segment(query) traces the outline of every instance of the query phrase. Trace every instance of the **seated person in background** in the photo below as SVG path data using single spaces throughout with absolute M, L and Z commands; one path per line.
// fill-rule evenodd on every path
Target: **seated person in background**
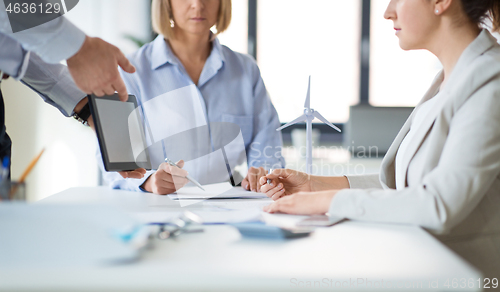
M 250 168 L 247 176 L 242 182 L 242 186 L 249 190 L 259 191 L 258 178 L 266 174 L 266 169 L 284 167 L 284 161 L 281 155 L 282 137 L 276 130 L 280 125 L 277 113 L 268 95 L 257 64 L 250 56 L 234 52 L 227 47 L 220 44 L 215 34 L 210 31 L 214 26 L 219 34 L 229 27 L 231 16 L 231 0 L 152 0 L 153 28 L 160 36 L 128 57 L 137 70 L 135 74 L 121 74 L 130 93 L 137 97 L 145 123 L 149 154 L 154 171 L 147 172 L 143 179 L 124 179 L 117 173 L 104 173 L 104 178 L 113 188 L 136 191 L 145 191 L 160 194 L 173 193 L 188 181 L 182 178 L 187 172 L 202 184 L 216 183 L 228 180 L 228 172 L 235 176 L 233 166 L 246 162 Z M 163 162 L 166 156 L 173 161 L 184 160 L 178 163 L 187 171 L 178 171 Z M 231 172 L 225 163 L 214 163 L 214 157 L 208 157 L 210 152 L 230 165 Z M 233 129 L 224 129 L 229 125 L 237 126 L 237 133 Z M 241 128 L 240 141 L 237 136 Z
M 401 130 L 383 160 L 380 175 L 337 177 L 310 176 L 296 171 L 279 169 L 261 179 L 262 184 L 272 178 L 272 183 L 262 186 L 261 190 L 277 201 L 264 209 L 269 212 L 279 212 L 295 214 L 323 214 L 365 221 L 419 225 L 433 232 L 438 239 L 482 271 L 485 277 L 494 278 L 500 276 L 500 46 L 488 30 L 480 28 L 484 21 L 491 15 L 496 30 L 500 29 L 500 1 L 480 0 L 391 0 L 384 17 L 393 21 L 400 45 L 405 50 L 426 49 L 438 57 L 444 67 Z

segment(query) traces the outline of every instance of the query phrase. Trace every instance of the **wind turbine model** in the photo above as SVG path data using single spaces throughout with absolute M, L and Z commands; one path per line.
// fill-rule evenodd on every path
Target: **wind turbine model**
M 310 86 L 311 76 L 309 76 L 309 83 L 304 107 L 305 107 L 303 115 L 279 128 L 275 131 L 280 131 L 283 129 L 299 122 L 306 121 L 306 170 L 307 174 L 312 174 L 312 122 L 316 117 L 323 122 L 339 132 L 342 131 L 337 127 L 324 118 L 319 112 L 314 110 L 310 108 Z

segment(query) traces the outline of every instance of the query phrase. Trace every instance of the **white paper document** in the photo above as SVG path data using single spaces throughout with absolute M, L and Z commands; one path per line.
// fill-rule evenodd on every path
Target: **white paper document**
M 264 206 L 270 205 L 273 201 L 270 199 L 262 199 L 258 200 L 208 200 L 203 202 L 203 207 L 210 207 L 223 208 L 231 210 L 236 210 L 256 208 L 262 210 Z
M 262 210 L 258 208 L 253 208 L 242 210 L 232 210 L 220 208 L 207 208 L 203 210 L 192 210 L 190 211 L 201 217 L 204 224 L 218 224 L 239 223 L 260 221 L 262 217 Z M 132 214 L 132 216 L 144 224 L 173 222 L 172 221 L 176 218 L 182 215 L 182 212 L 137 212 Z
M 204 224 L 222 224 L 235 223 L 252 222 L 261 221 L 262 215 L 262 210 L 255 208 L 250 209 L 242 210 L 215 210 L 217 209 L 210 210 L 206 210 L 194 211 L 192 212 L 200 216 L 203 220 Z
M 137 212 L 131 213 L 131 216 L 140 222 L 144 224 L 158 223 L 162 223 L 171 222 L 182 214 L 181 210 L 177 212 L 165 211 L 161 212 L 157 211 L 159 212 Z
M 247 191 L 241 187 L 232 187 L 230 183 L 226 182 L 224 183 L 213 184 L 207 185 L 203 185 L 204 191 L 197 187 L 185 187 L 177 191 L 176 194 L 171 194 L 167 196 L 173 200 L 195 200 L 218 199 L 254 199 L 267 198 L 267 196 L 262 193 L 259 193 Z

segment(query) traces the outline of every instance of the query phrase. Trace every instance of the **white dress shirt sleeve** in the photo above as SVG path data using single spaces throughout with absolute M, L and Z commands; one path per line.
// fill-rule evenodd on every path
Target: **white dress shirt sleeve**
M 22 48 L 22 46 L 16 41 L 0 31 L 0 70 L 7 74 L 16 80 L 19 80 L 23 77 L 27 67 L 30 53 Z
M 49 104 L 57 108 L 66 116 L 71 116 L 75 107 L 79 101 L 87 95 L 77 87 L 68 71 L 67 67 L 61 64 L 49 64 L 43 61 L 38 55 L 29 52 L 22 48 L 19 42 L 2 33 L 0 33 L 0 70 L 9 75 L 16 80 L 20 80 L 26 85 L 36 92 Z
M 4 1 L 0 1 L 0 31 L 8 35 L 19 42 L 26 50 L 35 52 L 45 61 L 49 63 L 56 63 L 69 58 L 79 51 L 84 42 L 86 36 L 83 32 L 62 16 L 41 25 L 19 32 L 13 33 L 5 7 Z
M 57 108 L 66 116 L 71 116 L 75 107 L 82 99 L 86 97 L 86 93 L 82 92 L 75 84 L 66 66 L 61 64 L 49 64 L 43 61 L 37 54 L 31 53 L 27 67 L 27 69 L 21 81 L 26 85 L 35 91 L 43 98 L 45 102 Z

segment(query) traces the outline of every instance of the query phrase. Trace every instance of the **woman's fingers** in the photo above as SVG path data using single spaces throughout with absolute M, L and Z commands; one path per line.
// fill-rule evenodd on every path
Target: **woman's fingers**
M 188 182 L 188 180 L 184 178 L 178 177 L 173 177 L 170 175 L 165 173 L 161 174 L 157 172 L 152 183 L 153 184 L 152 188 L 152 192 L 154 193 L 163 195 L 170 194 L 180 189 L 185 186 Z
M 271 198 L 275 201 L 279 199 L 285 195 L 285 191 L 286 191 L 284 187 L 283 187 L 282 184 L 279 185 L 275 188 L 278 189 Z
M 159 168 L 155 173 L 152 181 L 147 181 L 145 182 L 152 185 L 152 192 L 159 194 L 168 194 L 172 193 L 186 185 L 189 182 L 186 177 L 188 174 L 186 170 L 179 168 L 184 166 L 184 161 L 180 160 L 177 164 L 180 167 L 173 166 L 166 163 L 162 163 Z
M 274 187 L 275 186 L 280 182 L 282 181 L 286 181 L 286 180 L 293 172 L 293 170 L 287 169 L 274 169 L 273 172 L 259 178 L 259 183 L 262 185 L 261 190 L 263 193 L 269 190 L 271 188 L 264 188 L 265 184 L 266 185 L 268 180 L 272 180 L 271 181 L 270 185 Z
M 182 177 L 186 177 L 188 174 L 189 173 L 185 170 L 181 168 L 174 166 L 172 166 L 167 163 L 162 163 L 159 167 L 158 171 L 162 171 L 170 175 L 175 176 Z M 184 165 L 183 161 L 182 163 L 182 167 Z
M 254 192 L 256 192 L 257 191 L 258 173 L 256 169 L 252 167 L 249 171 L 247 175 L 249 185 L 249 189 Z
M 280 179 L 276 178 L 277 179 L 270 179 L 270 183 L 268 185 L 267 180 L 269 179 L 265 176 L 263 176 L 259 179 L 259 183 L 261 184 L 261 192 L 267 192 L 263 190 L 267 190 L 273 188 L 279 184 L 280 183 Z M 268 188 L 263 188 L 266 187 Z
M 164 190 L 165 195 L 166 194 L 170 194 L 180 189 L 185 185 L 183 184 L 174 183 L 168 182 L 162 182 L 161 186 L 158 187 L 158 189 Z
M 259 171 L 256 178 L 257 184 L 257 192 L 260 192 L 261 190 L 262 185 L 264 185 L 259 182 L 259 178 L 266 175 L 267 173 L 267 172 L 262 166 L 261 168 L 260 166 Z
M 250 189 L 249 181 L 248 180 L 248 176 L 244 178 L 241 184 L 241 185 L 245 190 L 249 191 Z
M 164 170 L 168 173 L 172 175 L 172 176 L 185 177 L 188 175 L 188 172 L 185 170 L 174 166 L 168 165 L 167 164 Z
M 304 192 L 291 195 L 281 198 L 265 208 L 264 211 L 272 213 L 280 212 L 289 214 L 304 215 L 325 214 L 329 209 L 331 202 L 337 191 L 335 190 L 328 190 L 330 191 L 314 192 L 312 193 Z
M 146 170 L 143 168 L 138 168 L 138 169 L 131 171 L 123 171 L 117 172 L 124 178 L 131 178 L 138 179 L 143 178 L 146 173 Z
M 284 188 L 282 183 L 281 183 L 277 185 L 277 186 L 270 189 L 265 192 L 266 196 L 275 200 L 274 198 L 278 198 L 282 196 L 280 195 L 285 193 Z M 262 186 L 262 190 L 267 189 L 271 186 L 268 185 L 264 185 L 266 186 Z M 276 196 L 277 195 L 279 196 Z
M 266 175 L 266 179 L 276 179 L 282 177 L 280 178 L 285 178 L 285 179 L 293 173 L 293 170 L 287 169 L 274 169 L 273 172 Z
M 260 167 L 255 169 L 255 175 L 252 179 L 254 180 L 255 190 L 256 192 L 260 192 L 261 188 L 263 184 L 260 183 L 259 178 L 265 175 L 266 175 L 266 170 L 262 167 Z
M 186 170 L 178 168 L 174 166 L 171 166 L 165 163 L 162 163 L 159 168 L 155 174 L 156 178 L 156 183 L 158 187 L 174 189 L 174 191 L 182 187 L 188 183 L 186 176 L 188 174 Z M 183 165 L 183 162 L 180 164 Z
M 266 174 L 266 170 L 262 167 L 257 168 L 255 167 L 251 167 L 248 172 L 247 176 L 245 178 L 242 182 L 242 187 L 246 189 L 247 190 L 255 191 L 256 192 L 260 191 L 262 184 L 259 179 L 261 177 Z
M 290 212 L 293 207 L 290 203 L 293 199 L 293 195 L 291 196 L 285 197 L 281 199 L 276 201 L 269 205 L 264 207 L 263 209 L 265 212 L 272 213 L 292 213 Z
M 171 175 L 170 173 L 164 172 L 160 172 L 158 175 L 160 180 L 163 182 L 170 183 L 178 185 L 184 185 L 188 183 L 189 182 L 186 177 L 180 176 Z
M 261 190 L 262 193 L 266 193 L 275 188 L 279 182 L 277 181 L 273 181 L 269 184 L 266 184 L 262 185 Z

